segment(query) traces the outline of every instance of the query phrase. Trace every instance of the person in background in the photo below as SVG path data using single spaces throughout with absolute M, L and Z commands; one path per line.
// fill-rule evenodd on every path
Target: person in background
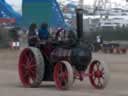
M 103 44 L 103 37 L 101 35 L 97 35 L 96 38 L 96 43 L 95 47 L 96 45 L 96 50 L 100 50 L 102 48 Z
M 28 45 L 31 46 L 35 47 L 38 41 L 38 34 L 37 25 L 34 23 L 32 23 L 29 28 L 28 37 Z
M 40 28 L 38 32 L 39 32 L 39 38 L 41 41 L 44 40 L 48 40 L 49 36 L 48 25 L 47 23 L 42 23 Z
M 10 43 L 10 47 L 13 49 L 19 49 L 20 46 L 19 39 L 20 38 L 19 33 L 17 28 L 12 28 L 14 29 L 9 30 L 11 34 L 10 33 L 12 41 Z

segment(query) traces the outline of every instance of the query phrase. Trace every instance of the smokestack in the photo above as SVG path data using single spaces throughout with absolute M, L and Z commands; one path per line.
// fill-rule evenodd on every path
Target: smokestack
M 77 9 L 76 10 L 76 21 L 77 25 L 76 23 L 77 29 L 77 35 L 79 40 L 83 35 L 83 9 L 79 8 Z

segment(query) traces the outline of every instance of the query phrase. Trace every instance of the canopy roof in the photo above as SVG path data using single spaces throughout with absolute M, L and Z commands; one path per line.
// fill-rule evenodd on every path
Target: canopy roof
M 22 8 L 23 24 L 28 25 L 29 25 L 34 22 L 38 24 L 42 24 L 40 23 L 45 22 L 47 23 L 51 26 L 56 27 L 64 27 L 65 25 L 64 18 L 58 4 L 56 0 L 23 0 Z

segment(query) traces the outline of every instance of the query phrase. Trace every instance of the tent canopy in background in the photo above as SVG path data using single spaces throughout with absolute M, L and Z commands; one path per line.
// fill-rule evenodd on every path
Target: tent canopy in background
M 38 24 L 42 24 L 40 23 L 45 22 L 49 24 L 50 26 L 55 27 L 64 27 L 66 26 L 64 20 L 64 18 L 61 11 L 59 6 L 56 0 L 23 0 L 22 5 L 22 14 L 23 20 L 22 24 L 26 25 L 25 26 L 29 25 L 34 22 L 34 23 Z
M 55 27 L 65 27 L 66 25 L 64 21 L 64 18 L 60 9 L 59 5 L 56 0 L 22 0 L 22 17 L 19 13 L 15 12 L 11 5 L 10 5 L 4 0 L 0 0 L 0 18 L 15 18 L 18 25 L 24 27 L 28 26 L 32 23 L 34 22 L 38 24 L 42 24 L 40 23 L 45 22 L 49 24 L 50 26 Z
M 20 17 L 21 19 L 21 15 L 14 11 L 12 7 L 8 4 L 4 1 L 6 0 L 0 0 L 0 18 L 15 18 L 17 21 Z

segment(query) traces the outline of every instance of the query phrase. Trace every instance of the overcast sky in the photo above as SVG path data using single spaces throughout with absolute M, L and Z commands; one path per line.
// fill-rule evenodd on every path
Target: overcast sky
M 12 6 L 14 7 L 16 11 L 21 11 L 21 4 L 22 0 L 6 0 L 10 5 L 14 5 Z M 111 0 L 109 1 L 114 2 L 118 4 L 125 5 L 126 1 L 125 3 L 125 0 Z M 84 4 L 91 5 L 93 4 L 95 0 L 84 0 Z M 77 0 L 71 0 L 74 1 L 79 1 Z M 60 1 L 64 1 L 66 0 L 62 0 Z M 59 1 L 60 0 L 58 0 L 58 1 Z

